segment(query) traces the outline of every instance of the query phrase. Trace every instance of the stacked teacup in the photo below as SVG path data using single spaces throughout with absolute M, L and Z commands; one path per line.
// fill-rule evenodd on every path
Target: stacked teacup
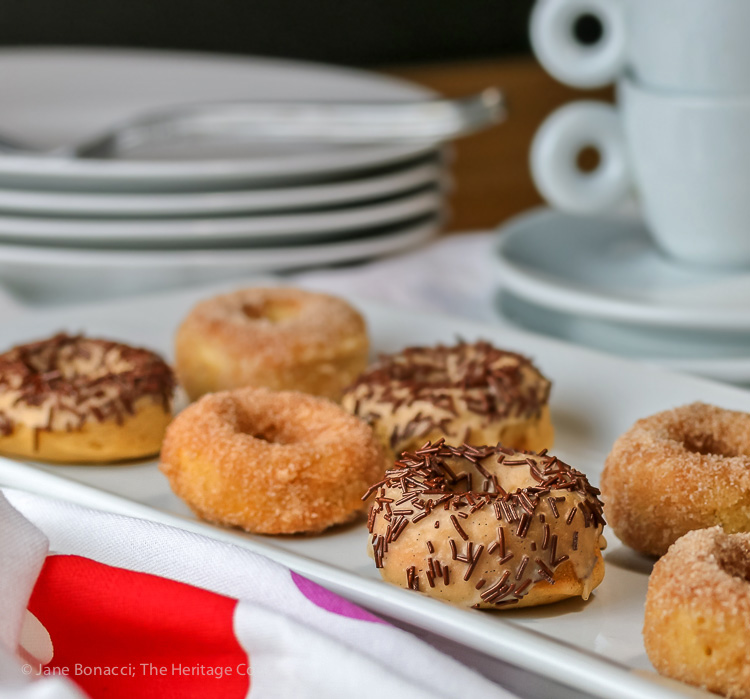
M 551 115 L 539 130 L 531 147 L 532 172 L 539 190 L 552 205 L 569 212 L 592 213 L 616 208 L 635 190 L 656 245 L 677 261 L 720 266 L 750 266 L 750 0 L 538 0 L 532 17 L 531 36 L 536 57 L 555 78 L 576 87 L 592 87 L 617 83 L 617 107 L 593 101 L 572 102 Z M 601 37 L 593 45 L 580 42 L 574 29 L 583 17 L 594 16 L 601 24 Z M 577 168 L 577 155 L 588 146 L 599 151 L 599 165 L 590 173 Z

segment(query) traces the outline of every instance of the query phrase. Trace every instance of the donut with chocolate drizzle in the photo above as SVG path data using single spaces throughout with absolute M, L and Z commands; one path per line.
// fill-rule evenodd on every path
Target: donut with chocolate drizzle
M 578 595 L 586 599 L 604 577 L 604 563 L 600 552 L 606 545 L 602 532 L 605 524 L 597 489 L 591 486 L 584 475 L 552 455 L 513 450 L 502 446 L 448 446 L 442 440 L 401 456 L 384 480 L 372 486 L 364 496 L 372 502 L 368 516 L 369 551 L 384 580 L 462 606 L 487 609 L 502 609 L 547 604 Z
M 48 339 L 15 347 L 0 355 L 0 453 L 54 462 L 101 463 L 151 456 L 159 451 L 165 430 L 172 417 L 172 401 L 175 383 L 171 369 L 159 356 L 150 351 L 107 340 L 87 338 L 60 333 Z
M 473 343 L 461 342 L 453 346 L 409 347 L 396 354 L 383 356 L 346 390 L 341 404 L 352 413 L 366 420 L 395 456 L 404 451 L 417 449 L 427 441 L 442 439 L 449 444 L 503 444 L 512 448 L 538 451 L 552 446 L 554 435 L 548 407 L 550 383 L 526 357 L 494 347 L 485 340 Z

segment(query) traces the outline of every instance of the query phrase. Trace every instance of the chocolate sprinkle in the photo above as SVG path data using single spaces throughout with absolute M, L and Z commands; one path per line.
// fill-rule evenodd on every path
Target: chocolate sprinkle
M 65 420 L 67 430 L 81 429 L 86 421 L 90 419 L 101 422 L 112 419 L 119 424 L 129 415 L 134 414 L 134 405 L 139 399 L 147 396 L 170 412 L 175 383 L 173 373 L 166 363 L 153 352 L 111 341 L 59 333 L 51 338 L 15 347 L 0 355 L 0 392 L 9 392 L 15 395 L 14 407 L 39 408 L 49 406 L 44 425 L 36 427 L 35 436 L 38 440 L 39 431 L 51 431 L 59 420 Z M 12 413 L 0 411 L 0 435 L 10 435 L 14 428 Z M 82 371 L 80 367 L 88 362 L 92 363 Z
M 386 537 L 380 536 L 372 544 L 377 567 L 381 567 L 390 543 L 403 531 L 431 513 L 436 514 L 444 510 L 459 539 L 447 537 L 451 560 L 466 564 L 459 574 L 467 583 L 477 571 L 481 572 L 480 580 L 471 587 L 480 590 L 484 605 L 500 606 L 516 603 L 539 581 L 555 584 L 554 569 L 570 557 L 557 551 L 561 538 L 553 531 L 544 513 L 571 522 L 578 508 L 588 526 L 603 524 L 602 507 L 598 490 L 590 485 L 584 475 L 555 457 L 511 450 L 504 447 L 450 446 L 440 439 L 413 452 L 404 452 L 381 481 L 367 492 L 380 494 L 371 510 L 372 517 L 385 520 L 378 526 L 386 529 Z M 497 486 L 497 479 L 485 477 L 482 490 L 472 490 L 468 462 L 481 475 L 487 463 L 494 459 L 504 464 L 517 462 L 515 467 L 536 470 L 538 476 L 530 473 L 528 486 L 508 493 Z M 429 588 L 440 576 L 444 585 L 450 584 L 450 570 L 433 556 L 437 546 L 428 539 L 422 565 Z M 487 515 L 479 511 L 488 504 L 498 518 L 496 526 L 497 538 L 489 543 L 473 541 L 471 535 L 487 525 Z M 514 556 L 511 542 L 527 536 L 533 523 L 540 540 L 524 544 L 526 553 L 538 549 L 545 552 L 538 558 L 517 551 L 518 562 L 509 568 Z M 420 582 L 416 564 L 406 568 L 406 585 L 418 591 Z M 559 503 L 569 502 L 569 494 L 577 494 L 585 505 L 573 506 L 569 512 L 561 512 Z M 479 562 L 485 551 L 497 558 L 480 566 Z M 573 551 L 579 546 L 578 532 L 573 532 Z M 435 519 L 433 526 L 438 529 L 440 523 Z M 532 572 L 531 560 L 537 561 Z M 476 515 L 484 519 L 471 521 Z
M 487 340 L 473 343 L 460 342 L 455 346 L 409 347 L 396 354 L 381 356 L 375 365 L 361 375 L 345 392 L 351 399 L 351 408 L 356 415 L 373 423 L 380 418 L 372 405 L 383 406 L 382 413 L 391 415 L 403 405 L 427 404 L 439 410 L 438 418 L 420 411 L 405 424 L 395 426 L 390 433 L 390 445 L 399 452 L 401 446 L 437 431 L 452 437 L 458 437 L 451 428 L 460 411 L 453 393 L 459 388 L 466 409 L 488 421 L 514 417 L 529 418 L 538 417 L 549 398 L 550 384 L 526 357 L 493 347 Z M 532 382 L 523 378 L 530 374 L 535 378 Z
M 456 530 L 462 538 L 465 541 L 469 539 L 468 535 L 466 533 L 459 524 L 457 519 L 455 515 L 451 515 L 450 518 L 453 525 Z

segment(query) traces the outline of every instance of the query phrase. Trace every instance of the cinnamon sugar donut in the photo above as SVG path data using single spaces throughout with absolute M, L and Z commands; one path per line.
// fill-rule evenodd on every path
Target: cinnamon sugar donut
M 552 446 L 554 433 L 547 404 L 551 384 L 524 356 L 495 348 L 486 341 L 474 343 L 462 342 L 454 346 L 410 347 L 397 354 L 385 356 L 359 377 L 345 393 L 342 404 L 348 410 L 369 422 L 385 445 L 397 455 L 403 451 L 416 449 L 426 442 L 443 438 L 449 444 L 503 444 L 508 447 L 538 451 Z
M 368 520 L 370 552 L 385 581 L 463 606 L 492 609 L 541 605 L 578 595 L 586 599 L 603 578 L 604 565 L 600 550 L 604 548 L 602 507 L 595 490 L 581 473 L 551 455 L 514 451 L 503 447 L 448 446 L 441 441 L 403 455 L 382 481 L 371 487 L 366 496 L 373 498 Z
M 364 508 L 360 496 L 372 481 L 382 476 L 385 466 L 383 451 L 369 427 L 329 400 L 296 392 L 273 392 L 264 388 L 247 387 L 205 396 L 178 415 L 168 429 L 162 450 L 160 467 L 169 480 L 172 488 L 199 516 L 208 521 L 240 527 L 250 532 L 269 534 L 316 532 L 349 520 Z
M 649 658 L 658 672 L 669 677 L 737 699 L 750 699 L 750 533 L 727 534 L 717 526 L 707 529 L 692 531 L 677 540 L 656 564 L 650 578 L 645 608 L 644 643 Z
M 206 300 L 195 306 L 178 329 L 176 340 L 176 372 L 187 393 L 193 400 L 207 393 L 250 385 L 267 387 L 276 390 L 295 390 L 339 400 L 343 390 L 366 366 L 369 346 L 365 323 L 360 314 L 343 300 L 328 295 L 289 288 L 248 288 Z
M 99 463 L 150 456 L 158 452 L 165 429 L 172 416 L 171 404 L 174 388 L 174 379 L 170 368 L 153 352 L 106 340 L 88 338 L 61 333 L 49 339 L 15 347 L 0 356 L 0 453 L 22 457 L 58 462 Z
M 653 555 L 663 555 L 671 544 L 688 531 L 720 525 L 728 532 L 750 531 L 750 414 L 727 410 L 701 403 L 693 403 L 640 420 L 616 441 L 606 461 L 601 483 L 609 524 L 623 542 L 638 551 Z

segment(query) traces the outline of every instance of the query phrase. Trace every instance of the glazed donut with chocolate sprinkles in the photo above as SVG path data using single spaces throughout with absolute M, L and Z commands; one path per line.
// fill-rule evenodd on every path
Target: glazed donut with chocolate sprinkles
M 377 434 L 396 456 L 403 451 L 416 449 L 426 442 L 443 439 L 449 444 L 495 444 L 499 442 L 511 448 L 538 451 L 552 447 L 554 435 L 548 405 L 550 383 L 528 359 L 518 354 L 498 349 L 483 340 L 475 343 L 462 342 L 454 346 L 410 347 L 399 353 L 383 357 L 362 375 L 345 393 L 342 406 L 370 423 Z
M 204 301 L 195 306 L 179 327 L 176 338 L 176 372 L 189 397 L 194 400 L 207 393 L 247 386 L 262 386 L 276 390 L 294 390 L 340 400 L 343 389 L 365 368 L 368 359 L 369 343 L 365 323 L 361 315 L 345 301 L 332 296 L 291 288 L 271 287 L 243 289 Z
M 372 498 L 368 521 L 370 553 L 384 580 L 464 607 L 491 609 L 542 605 L 578 595 L 586 599 L 603 578 L 604 565 L 600 550 L 604 547 L 602 507 L 597 493 L 583 474 L 551 455 L 516 451 L 503 447 L 448 446 L 441 441 L 403 455 L 382 481 L 371 487 L 365 497 Z
M 693 403 L 639 420 L 616 441 L 606 461 L 601 481 L 602 493 L 610 526 L 623 543 L 643 553 L 660 556 L 681 536 L 691 530 L 720 525 L 729 533 L 750 531 L 750 414 L 728 410 L 701 403 Z
M 250 532 L 269 534 L 314 533 L 349 520 L 364 509 L 360 496 L 372 481 L 382 476 L 385 466 L 383 450 L 368 426 L 329 400 L 297 392 L 274 392 L 264 388 L 246 388 L 207 395 L 181 412 L 168 429 L 161 455 L 161 469 L 169 480 L 172 488 L 201 518 L 212 522 L 240 527 Z
M 55 462 L 100 463 L 145 457 L 158 453 L 165 430 L 172 417 L 172 401 L 175 383 L 172 371 L 159 356 L 150 351 L 107 340 L 73 336 L 62 333 L 49 339 L 15 347 L 0 356 L 0 453 Z
M 650 660 L 660 674 L 737 699 L 750 699 L 750 548 L 750 533 L 727 534 L 717 526 L 712 528 L 692 531 L 677 540 L 655 565 L 649 583 L 645 609 L 644 644 Z

